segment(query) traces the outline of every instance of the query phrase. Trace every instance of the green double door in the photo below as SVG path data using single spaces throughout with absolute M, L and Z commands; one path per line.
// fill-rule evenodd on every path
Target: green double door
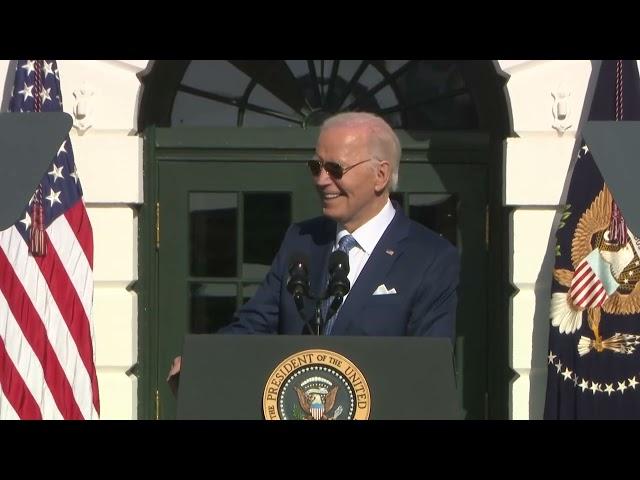
M 148 378 L 140 384 L 141 418 L 174 419 L 176 405 L 165 381 L 172 357 L 180 354 L 185 333 L 211 333 L 231 321 L 233 312 L 251 297 L 263 280 L 289 224 L 321 214 L 319 201 L 306 165 L 312 154 L 317 131 L 279 132 L 277 145 L 272 145 L 267 132 L 209 131 L 182 133 L 171 130 L 156 129 L 147 150 L 147 166 L 155 171 L 147 191 L 158 216 L 153 226 L 156 246 L 148 256 L 149 299 L 149 328 L 143 329 L 141 347 L 145 352 L 142 371 Z M 477 149 L 462 153 L 454 148 L 434 151 L 427 142 L 415 142 L 402 138 L 406 153 L 401 164 L 399 188 L 393 196 L 408 216 L 446 237 L 460 249 L 462 264 L 457 323 L 456 366 L 461 397 L 468 418 L 484 418 L 487 398 L 488 366 L 486 285 L 487 281 L 486 222 L 487 188 L 486 167 L 482 162 L 482 151 Z

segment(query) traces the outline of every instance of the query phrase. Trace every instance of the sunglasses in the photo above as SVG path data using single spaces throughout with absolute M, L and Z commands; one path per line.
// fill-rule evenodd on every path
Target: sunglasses
M 319 176 L 323 168 L 333 179 L 339 180 L 351 169 L 361 164 L 373 160 L 370 158 L 354 164 L 345 168 L 337 162 L 317 160 L 309 160 L 307 163 L 312 175 L 315 176 Z

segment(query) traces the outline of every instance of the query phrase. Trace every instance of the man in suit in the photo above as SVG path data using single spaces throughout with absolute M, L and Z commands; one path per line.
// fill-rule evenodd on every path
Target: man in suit
M 239 309 L 232 323 L 221 329 L 219 333 L 242 334 L 303 334 L 308 330 L 287 287 L 292 256 L 301 253 L 307 257 L 311 292 L 317 295 L 325 291 L 328 280 L 328 260 L 333 251 L 340 249 L 348 253 L 350 290 L 338 311 L 322 328 L 324 334 L 339 335 L 414 336 L 448 337 L 454 342 L 455 334 L 456 290 L 459 278 L 459 254 L 449 242 L 425 227 L 407 218 L 399 205 L 390 202 L 389 193 L 397 187 L 401 147 L 397 136 L 384 120 L 371 113 L 341 113 L 326 120 L 321 128 L 314 159 L 307 162 L 322 204 L 323 216 L 292 225 L 287 232 L 277 255 L 263 283 L 252 299 Z M 313 319 L 315 302 L 307 301 L 304 311 L 304 319 Z M 181 361 L 178 357 L 171 368 L 170 376 L 179 371 Z
M 400 207 L 390 201 L 389 194 L 397 185 L 401 147 L 397 136 L 385 121 L 373 114 L 352 112 L 339 114 L 326 120 L 321 129 L 314 159 L 308 164 L 322 204 L 323 216 L 292 225 L 289 229 L 263 284 L 251 300 L 240 308 L 231 324 L 221 329 L 220 333 L 259 333 L 300 334 L 307 329 L 286 286 L 292 255 L 299 252 L 308 257 L 311 292 L 318 294 L 327 287 L 327 267 L 330 254 L 337 249 L 345 236 L 351 236 L 348 254 L 350 269 L 348 277 L 351 288 L 337 314 L 331 318 L 323 328 L 325 334 L 340 335 L 421 335 L 454 338 L 459 266 L 458 252 L 447 240 L 407 218 Z M 314 304 L 308 300 L 304 313 L 306 319 L 313 318 Z

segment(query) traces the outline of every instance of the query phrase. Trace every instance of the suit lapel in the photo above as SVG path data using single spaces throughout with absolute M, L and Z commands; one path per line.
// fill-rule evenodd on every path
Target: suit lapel
M 398 205 L 393 205 L 397 208 L 394 218 L 385 231 L 359 275 L 340 311 L 332 332 L 333 335 L 341 335 L 348 332 L 349 326 L 358 313 L 367 303 L 378 286 L 384 282 L 388 272 L 392 266 L 402 254 L 404 249 L 403 241 L 409 234 L 410 221 L 404 214 Z

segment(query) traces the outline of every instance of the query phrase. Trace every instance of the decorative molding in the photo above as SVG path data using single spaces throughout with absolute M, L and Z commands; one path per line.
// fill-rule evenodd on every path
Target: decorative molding
M 555 91 L 550 93 L 554 99 L 554 102 L 552 108 L 552 113 L 555 121 L 552 126 L 558 133 L 561 137 L 572 125 L 570 122 L 571 110 L 568 98 L 571 94 L 561 83 Z
M 80 135 L 84 134 L 88 129 L 92 127 L 94 122 L 93 105 L 93 97 L 95 93 L 95 89 L 86 83 L 83 83 L 80 88 L 74 90 L 73 94 L 75 98 L 73 109 L 74 120 L 73 125 L 77 130 Z

